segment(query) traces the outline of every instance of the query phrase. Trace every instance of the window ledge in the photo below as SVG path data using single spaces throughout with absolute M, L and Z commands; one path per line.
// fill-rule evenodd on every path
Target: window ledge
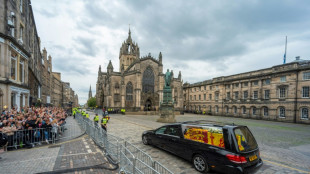
M 301 118 L 301 120 L 309 120 L 309 118 Z

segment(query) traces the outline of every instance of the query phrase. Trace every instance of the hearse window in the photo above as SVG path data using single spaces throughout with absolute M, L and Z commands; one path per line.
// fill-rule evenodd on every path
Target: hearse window
M 156 134 L 164 134 L 164 132 L 165 132 L 167 127 L 165 126 L 166 127 L 162 127 L 156 130 Z
M 184 140 L 185 139 L 186 139 L 203 143 L 219 147 L 224 148 L 225 148 L 224 142 L 223 131 L 221 127 L 211 126 L 195 126 L 187 125 L 183 127 Z
M 178 136 L 179 138 L 181 131 L 179 126 L 169 126 L 166 130 L 165 134 L 166 134 L 174 136 Z
M 239 127 L 241 128 L 237 128 L 234 130 L 236 138 L 238 145 L 239 151 L 241 152 L 245 152 L 253 150 L 257 148 L 258 147 L 257 143 L 254 138 L 253 136 L 247 127 Z

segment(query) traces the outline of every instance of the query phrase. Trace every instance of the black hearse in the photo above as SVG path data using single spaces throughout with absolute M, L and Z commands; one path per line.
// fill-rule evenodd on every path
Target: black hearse
M 145 131 L 142 135 L 142 141 L 145 145 L 149 144 L 161 148 L 185 159 L 192 162 L 196 170 L 203 173 L 213 170 L 218 172 L 227 173 L 253 173 L 259 169 L 263 164 L 263 162 L 260 156 L 259 148 L 255 139 L 251 132 L 247 126 L 233 125 L 214 125 L 202 120 L 203 121 L 195 121 L 170 124 L 163 126 L 155 130 Z

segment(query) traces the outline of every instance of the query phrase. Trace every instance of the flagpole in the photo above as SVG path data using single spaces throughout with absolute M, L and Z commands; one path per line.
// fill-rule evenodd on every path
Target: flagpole
M 286 63 L 286 59 L 287 45 L 287 36 L 286 36 L 285 49 L 285 51 L 283 63 L 284 65 Z

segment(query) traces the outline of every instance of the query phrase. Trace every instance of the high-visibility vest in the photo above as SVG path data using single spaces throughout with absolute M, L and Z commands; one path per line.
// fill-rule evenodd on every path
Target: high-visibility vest
M 102 124 L 107 124 L 107 119 L 105 118 L 102 119 Z
M 86 118 L 89 118 L 89 114 L 86 114 Z
M 99 116 L 95 116 L 94 119 L 94 121 L 97 121 L 95 122 L 99 121 Z

